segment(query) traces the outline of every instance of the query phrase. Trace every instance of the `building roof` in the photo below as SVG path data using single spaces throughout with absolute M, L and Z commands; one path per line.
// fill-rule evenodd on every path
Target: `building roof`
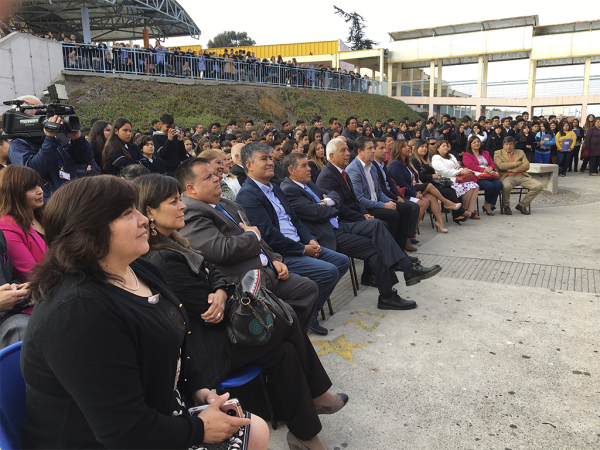
M 30 29 L 35 34 L 44 34 L 50 31 L 55 35 L 62 33 L 71 34 L 82 37 L 82 27 L 81 10 L 83 6 L 88 7 L 91 36 L 92 41 L 104 41 L 134 39 L 141 39 L 146 28 L 152 38 L 162 38 L 180 36 L 191 36 L 198 39 L 201 33 L 198 27 L 184 9 L 174 0 L 20 0 L 20 9 L 12 15 L 11 25 L 17 29 Z
M 595 20 L 593 21 L 585 21 L 562 24 L 539 26 L 534 27 L 533 36 L 539 36 L 559 34 L 578 32 L 583 32 L 596 30 L 600 30 L 600 21 Z
M 538 15 L 528 16 L 504 19 L 477 22 L 420 29 L 392 32 L 388 33 L 393 41 L 407 40 L 426 37 L 431 37 L 466 33 L 491 30 L 537 25 L 538 21 Z

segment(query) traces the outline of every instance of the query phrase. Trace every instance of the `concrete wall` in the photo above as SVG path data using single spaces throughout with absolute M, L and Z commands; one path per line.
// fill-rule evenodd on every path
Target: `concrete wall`
M 22 33 L 13 33 L 0 40 L 0 99 L 0 114 L 9 108 L 1 103 L 23 95 L 32 94 L 41 98 L 44 90 L 57 79 L 61 77 L 63 66 L 62 47 L 60 43 L 32 36 Z
M 536 60 L 552 59 L 591 56 L 600 55 L 600 30 L 593 30 L 588 32 L 567 33 L 552 35 L 534 36 L 532 46 L 531 59 Z

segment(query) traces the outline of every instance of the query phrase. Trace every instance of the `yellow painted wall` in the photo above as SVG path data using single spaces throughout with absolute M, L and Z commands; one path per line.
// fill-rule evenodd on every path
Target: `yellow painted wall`
M 274 45 L 253 46 L 241 47 L 234 47 L 234 51 L 239 50 L 244 50 L 254 52 L 257 58 L 262 59 L 280 55 L 284 58 L 299 56 L 307 56 L 311 53 L 314 55 L 331 54 L 335 54 L 339 53 L 339 41 L 324 41 L 303 43 Z M 186 51 L 190 48 L 192 51 L 201 52 L 203 50 L 201 45 L 192 45 L 190 46 L 180 45 L 181 51 Z M 211 48 L 205 50 L 219 54 L 223 54 L 224 48 Z M 171 50 L 173 47 L 169 47 Z

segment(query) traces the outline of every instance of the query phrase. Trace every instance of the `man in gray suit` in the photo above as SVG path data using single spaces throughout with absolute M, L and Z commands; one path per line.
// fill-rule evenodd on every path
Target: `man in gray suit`
M 203 158 L 190 158 L 180 165 L 176 172 L 176 177 L 184 189 L 185 225 L 179 232 L 186 239 L 194 249 L 199 251 L 224 274 L 230 283 L 237 283 L 249 270 L 260 269 L 263 273 L 266 287 L 292 307 L 305 330 L 308 330 L 315 310 L 318 293 L 316 282 L 289 272 L 280 255 L 274 252 L 261 237 L 258 228 L 250 225 L 244 211 L 237 203 L 221 198 L 221 186 L 208 161 Z
M 401 202 L 387 197 L 383 192 L 379 184 L 377 171 L 373 166 L 375 147 L 372 139 L 362 136 L 355 140 L 354 148 L 357 156 L 345 169 L 351 181 L 353 189 L 360 204 L 374 217 L 387 222 L 390 233 L 403 251 L 416 251 L 409 239 L 414 236 L 417 225 L 419 214 L 419 208 L 414 202 Z

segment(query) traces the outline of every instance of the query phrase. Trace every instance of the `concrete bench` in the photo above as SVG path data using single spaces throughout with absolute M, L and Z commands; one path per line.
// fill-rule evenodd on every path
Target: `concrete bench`
M 543 186 L 543 190 L 551 192 L 555 194 L 558 193 L 558 165 L 554 164 L 550 164 L 530 163 L 530 167 L 528 171 L 532 178 L 540 182 Z

